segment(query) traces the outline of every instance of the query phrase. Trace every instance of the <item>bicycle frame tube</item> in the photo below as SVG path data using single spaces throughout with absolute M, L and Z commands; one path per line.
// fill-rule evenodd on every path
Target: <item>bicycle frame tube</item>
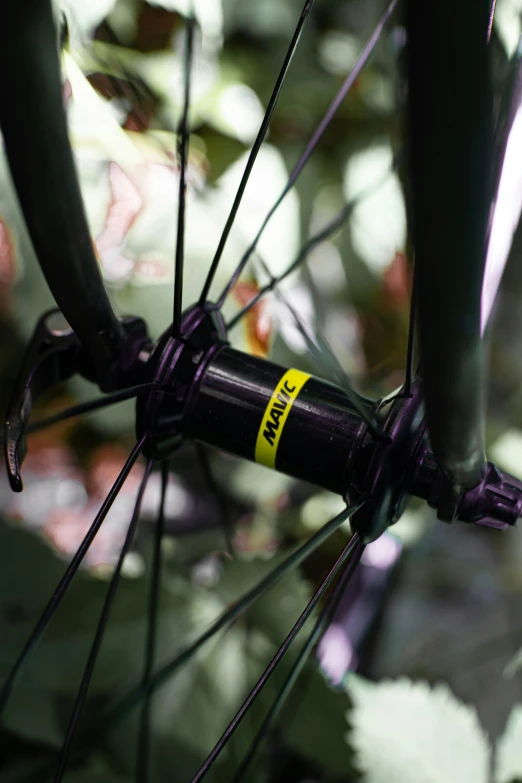
M 101 278 L 88 227 L 68 136 L 63 106 L 56 31 L 53 20 L 51 0 L 3 0 L 1 11 L 0 36 L 0 120 L 9 166 L 36 254 L 52 293 L 62 312 L 86 348 L 96 368 L 100 383 L 104 389 L 110 386 L 109 375 L 123 337 L 123 330 L 112 309 Z
M 482 334 L 486 330 L 510 251 L 514 235 L 519 222 L 522 209 L 522 163 L 520 159 L 519 149 L 522 132 L 522 50 L 520 45 L 510 65 L 510 73 L 501 98 L 495 130 L 495 156 L 496 187 L 492 207 L 492 218 L 486 258 L 481 308 L 481 322 Z
M 484 411 L 483 388 L 483 355 L 480 308 L 491 188 L 492 136 L 492 102 L 488 63 L 487 33 L 490 8 L 490 0 L 440 0 L 430 3 L 408 0 L 406 7 L 406 22 L 408 42 L 409 136 L 415 253 L 418 270 L 418 319 L 426 413 L 432 447 L 439 465 L 456 494 L 479 483 L 485 469 L 483 426 Z

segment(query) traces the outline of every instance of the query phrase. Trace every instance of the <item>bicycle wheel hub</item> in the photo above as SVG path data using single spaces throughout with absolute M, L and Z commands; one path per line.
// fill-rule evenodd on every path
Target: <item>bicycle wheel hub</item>
M 444 483 L 428 444 L 422 405 L 421 382 L 414 383 L 411 398 L 398 393 L 372 406 L 365 400 L 365 410 L 380 422 L 386 438 L 376 435 L 343 389 L 294 369 L 287 370 L 273 363 L 233 349 L 228 345 L 223 321 L 212 305 L 193 307 L 185 313 L 179 338 L 174 338 L 169 330 L 160 338 L 147 363 L 144 380 L 159 387 L 137 403 L 137 436 L 147 435 L 146 454 L 159 457 L 167 455 L 184 438 L 202 442 L 234 455 L 251 460 L 351 499 L 363 491 L 371 497 L 351 522 L 365 540 L 373 540 L 399 519 L 411 493 L 438 507 Z M 456 508 L 455 518 L 499 528 L 514 524 L 522 509 L 522 484 L 490 464 L 480 485 L 464 494 Z

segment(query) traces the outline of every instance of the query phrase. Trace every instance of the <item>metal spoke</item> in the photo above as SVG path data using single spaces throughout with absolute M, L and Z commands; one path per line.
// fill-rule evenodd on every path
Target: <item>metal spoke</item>
M 232 328 L 264 297 L 266 293 L 270 292 L 293 272 L 303 263 L 314 248 L 338 230 L 353 212 L 355 206 L 359 203 L 359 199 L 354 199 L 343 207 L 340 211 L 327 226 L 304 243 L 294 261 L 278 276 L 270 276 L 269 282 L 262 286 L 255 296 L 228 322 L 227 327 L 228 330 Z
M 45 418 L 29 424 L 27 429 L 27 433 L 38 431 L 68 419 L 88 413 L 122 401 L 128 400 L 151 391 L 153 389 L 158 387 L 154 384 L 150 383 L 133 386 L 123 390 L 108 394 L 101 398 L 76 405 Z
M 327 239 L 340 229 L 345 221 L 350 217 L 357 206 L 384 184 L 389 175 L 388 173 L 386 177 L 345 204 L 328 224 L 304 243 L 301 247 L 296 257 L 286 269 L 280 275 L 274 276 L 267 269 L 269 280 L 256 294 L 227 324 L 227 330 L 231 329 L 269 292 L 274 290 L 277 286 L 302 265 L 310 253 L 321 243 Z M 397 155 L 390 173 L 395 170 L 398 160 Z
M 336 358 L 325 338 L 318 331 L 316 335 L 318 345 L 308 333 L 296 311 L 283 295 L 280 290 L 276 289 L 276 294 L 292 314 L 295 323 L 300 333 L 305 340 L 312 357 L 319 367 L 324 368 L 339 385 L 349 399 L 355 410 L 365 422 L 376 438 L 380 441 L 386 443 L 389 439 L 372 410 L 353 389 L 346 373 Z
M 351 384 L 347 374 L 340 364 L 326 339 L 321 333 L 317 327 L 314 330 L 314 338 L 310 335 L 307 328 L 296 310 L 281 291 L 279 289 L 276 293 L 277 297 L 290 313 L 299 332 L 305 341 L 308 348 L 315 362 L 325 375 L 336 381 L 339 385 L 351 388 Z M 361 414 L 364 419 L 364 413 Z
M 218 521 L 223 534 L 227 551 L 231 556 L 235 555 L 230 526 L 228 523 L 227 504 L 225 496 L 217 484 L 210 465 L 207 449 L 203 444 L 196 442 L 195 445 L 197 458 L 199 462 L 201 472 L 207 486 L 215 501 L 218 508 Z
M 85 700 L 102 642 L 119 581 L 123 562 L 132 542 L 139 518 L 142 501 L 152 466 L 152 459 L 149 458 L 142 478 L 132 516 L 114 573 L 111 579 L 104 604 L 79 688 L 64 742 L 61 749 L 58 762 L 58 768 L 55 778 L 55 783 L 60 783 L 65 772 L 71 743 L 78 720 Z
M 155 383 L 137 385 L 123 390 L 107 394 L 104 397 L 94 400 L 87 401 L 71 407 L 45 418 L 36 421 L 29 424 L 26 430 L 26 434 L 30 434 L 41 430 L 71 418 L 85 414 L 138 396 L 158 388 Z M 4 444 L 5 440 L 3 433 L 0 436 L 0 444 Z
M 199 783 L 205 776 L 241 722 L 244 716 L 267 682 L 281 660 L 311 615 L 319 601 L 335 578 L 337 574 L 355 549 L 358 549 L 360 540 L 358 533 L 354 533 L 350 540 L 297 621 L 272 660 L 231 722 L 214 748 L 193 778 L 191 783 Z
M 410 307 L 407 353 L 406 364 L 405 381 L 403 391 L 404 397 L 411 397 L 413 380 L 413 369 L 415 342 L 415 323 L 417 315 L 417 280 L 416 265 L 414 264 L 411 300 Z
M 136 776 L 137 783 L 146 783 L 149 779 L 151 705 L 152 695 L 148 688 L 155 661 L 158 609 L 161 563 L 161 547 L 165 526 L 165 518 L 164 514 L 166 493 L 168 485 L 169 465 L 166 460 L 162 463 L 161 472 L 161 495 L 154 540 L 154 550 L 151 568 L 151 579 L 147 623 L 147 630 L 145 658 L 142 680 L 142 686 L 145 690 L 145 695 L 142 705 L 140 719 Z
M 248 751 L 237 770 L 231 783 L 238 783 L 243 777 L 251 763 L 261 743 L 272 726 L 295 683 L 312 650 L 318 643 L 321 637 L 328 626 L 332 617 L 359 562 L 365 547 L 359 540 L 355 546 L 338 581 L 292 667 L 250 746 Z
M 496 6 L 496 0 L 491 0 L 491 4 L 488 24 L 487 35 L 487 43 L 489 43 L 493 26 L 495 14 Z
M 174 287 L 173 326 L 172 331 L 174 336 L 178 336 L 180 332 L 182 308 L 183 280 L 184 246 L 186 187 L 186 173 L 189 131 L 188 126 L 188 117 L 190 102 L 190 92 L 192 65 L 193 41 L 194 37 L 195 19 L 191 16 L 186 20 L 185 33 L 184 72 L 184 102 L 182 115 L 178 133 L 178 154 L 180 165 L 177 230 Z
M 275 212 L 293 186 L 307 161 L 333 118 L 342 102 L 365 66 L 381 35 L 387 22 L 395 8 L 398 0 L 392 0 L 363 49 L 356 63 L 335 97 L 292 172 L 283 190 L 273 206 L 269 211 L 250 246 L 246 250 L 231 278 L 223 290 L 217 302 L 217 307 L 221 307 L 228 294 L 235 284 L 255 249 L 267 225 Z
M 29 655 L 36 646 L 44 631 L 59 605 L 67 589 L 88 551 L 90 546 L 137 459 L 145 441 L 145 436 L 136 444 L 108 494 L 89 530 L 80 545 L 53 594 L 8 676 L 0 692 L 0 713 L 6 705 L 14 683 L 24 663 Z
M 279 289 L 276 293 L 277 297 L 290 313 L 299 332 L 305 341 L 310 352 L 314 360 L 318 366 L 325 374 L 341 385 L 351 387 L 351 383 L 344 369 L 340 364 L 326 339 L 321 333 L 318 327 L 314 328 L 314 339 L 309 333 L 306 327 L 298 313 L 285 296 Z M 266 270 L 266 265 L 262 263 Z
M 204 644 L 241 615 L 259 598 L 279 581 L 284 576 L 298 566 L 327 539 L 353 514 L 362 507 L 368 496 L 363 495 L 326 524 L 307 541 L 292 553 L 281 563 L 229 608 L 201 635 L 191 644 L 186 647 L 154 674 L 149 683 L 148 691 L 154 692 L 175 674 Z M 103 728 L 110 727 L 144 698 L 145 690 L 140 685 L 126 694 L 107 714 L 102 723 Z
M 206 301 L 220 260 L 227 240 L 238 210 L 255 161 L 265 137 L 289 67 L 299 41 L 303 27 L 315 0 L 306 0 L 302 12 L 270 98 L 263 120 L 251 151 L 228 218 L 222 234 L 199 300 L 201 305 Z

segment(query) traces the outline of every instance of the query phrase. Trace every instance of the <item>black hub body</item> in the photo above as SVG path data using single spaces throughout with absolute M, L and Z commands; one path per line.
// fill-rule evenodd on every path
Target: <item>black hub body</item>
M 375 438 L 342 389 L 329 383 L 293 370 L 288 371 L 271 362 L 239 352 L 228 345 L 223 322 L 211 305 L 207 309 L 196 306 L 185 312 L 179 337 L 173 337 L 170 330 L 159 341 L 143 369 L 143 380 L 158 386 L 149 395 L 137 400 L 137 436 L 148 433 L 147 452 L 159 457 L 167 454 L 183 437 L 200 441 L 237 456 L 270 465 L 279 471 L 317 485 L 351 499 L 361 493 L 367 493 L 370 499 L 352 520 L 352 525 L 366 541 L 374 540 L 390 525 L 398 520 L 410 495 L 415 494 L 437 507 L 444 484 L 429 448 L 422 408 L 421 381 L 414 384 L 411 396 L 406 397 L 400 392 L 372 406 L 389 438 L 386 444 Z M 456 518 L 499 528 L 515 524 L 522 510 L 522 484 L 490 464 L 482 482 L 464 495 L 456 509 Z

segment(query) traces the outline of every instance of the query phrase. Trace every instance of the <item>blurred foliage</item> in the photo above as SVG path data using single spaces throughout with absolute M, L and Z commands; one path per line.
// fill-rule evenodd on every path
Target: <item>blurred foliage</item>
M 330 345 L 340 365 L 361 391 L 380 396 L 403 382 L 411 281 L 407 248 L 407 215 L 402 194 L 401 115 L 403 96 L 399 65 L 405 39 L 399 21 L 391 25 L 293 188 L 270 223 L 254 257 L 226 303 L 225 317 L 235 315 L 266 280 L 261 261 L 276 275 L 288 267 L 302 244 L 353 198 L 359 202 L 338 232 L 315 248 L 303 266 L 282 284 L 285 297 L 298 311 L 311 335 Z M 190 0 L 55 0 L 56 16 L 64 26 L 64 99 L 87 213 L 102 272 L 116 310 L 143 315 L 156 338 L 171 319 L 178 174 L 176 139 L 182 99 L 183 17 L 191 8 Z M 437 780 L 479 783 L 488 779 L 490 748 L 473 709 L 460 704 L 449 690 L 404 679 L 378 686 L 353 675 L 335 689 L 316 668 L 309 667 L 283 712 L 273 739 L 247 779 L 254 781 L 311 779 L 379 782 Z M 164 663 L 274 566 L 296 544 L 338 511 L 338 499 L 256 466 L 213 454 L 212 463 L 235 525 L 235 561 L 224 555 L 217 510 L 197 475 L 197 466 L 188 449 L 173 458 L 163 559 L 157 665 Z M 184 304 L 191 304 L 199 294 L 302 5 L 302 0 L 193 0 L 198 23 L 190 123 Z M 129 402 L 31 438 L 24 497 L 14 500 L 0 483 L 4 522 L 0 526 L 0 672 L 5 675 L 113 480 L 132 437 L 133 404 Z M 189 780 L 269 661 L 347 537 L 343 529 L 300 572 L 286 578 L 225 633 L 217 638 L 154 698 L 153 781 Z M 46 780 L 60 746 L 142 467 L 138 467 L 111 513 L 87 567 L 81 571 L 14 692 L 0 731 L 1 783 Z M 386 5 L 382 0 L 317 1 L 300 43 L 211 291 L 216 297 L 245 252 Z M 159 478 L 154 474 L 143 507 L 143 522 L 135 549 L 128 558 L 80 727 L 78 745 L 86 747 L 103 712 L 142 677 L 145 619 Z M 37 319 L 53 302 L 36 262 L 2 157 L 0 178 L 0 335 L 4 407 L 22 351 Z M 506 338 L 520 312 L 521 267 L 511 263 L 492 335 L 490 442 L 496 459 L 517 475 L 522 463 L 522 369 L 516 340 Z M 269 294 L 230 335 L 234 346 L 331 378 L 329 356 L 317 367 L 283 302 Z M 66 777 L 67 783 L 122 783 L 133 779 L 137 711 L 105 736 L 89 757 L 82 753 Z M 412 662 L 405 639 L 428 608 L 416 581 L 408 599 L 392 609 L 395 635 L 391 644 L 384 617 L 382 648 L 392 670 L 397 659 L 414 677 L 422 653 Z M 209 781 L 229 781 L 295 655 L 293 651 L 210 774 Z M 514 707 L 495 754 L 495 783 L 509 783 L 522 774 L 520 707 Z M 498 1 L 495 54 L 500 75 L 520 36 L 520 7 L 511 0 Z M 421 545 L 420 571 L 433 520 L 413 506 L 397 530 L 406 543 Z M 96 395 L 93 385 L 76 380 L 40 407 L 43 413 Z M 465 558 L 439 578 L 454 589 L 468 580 L 479 595 L 484 590 Z M 512 590 L 519 586 L 520 543 L 502 561 L 502 577 Z

